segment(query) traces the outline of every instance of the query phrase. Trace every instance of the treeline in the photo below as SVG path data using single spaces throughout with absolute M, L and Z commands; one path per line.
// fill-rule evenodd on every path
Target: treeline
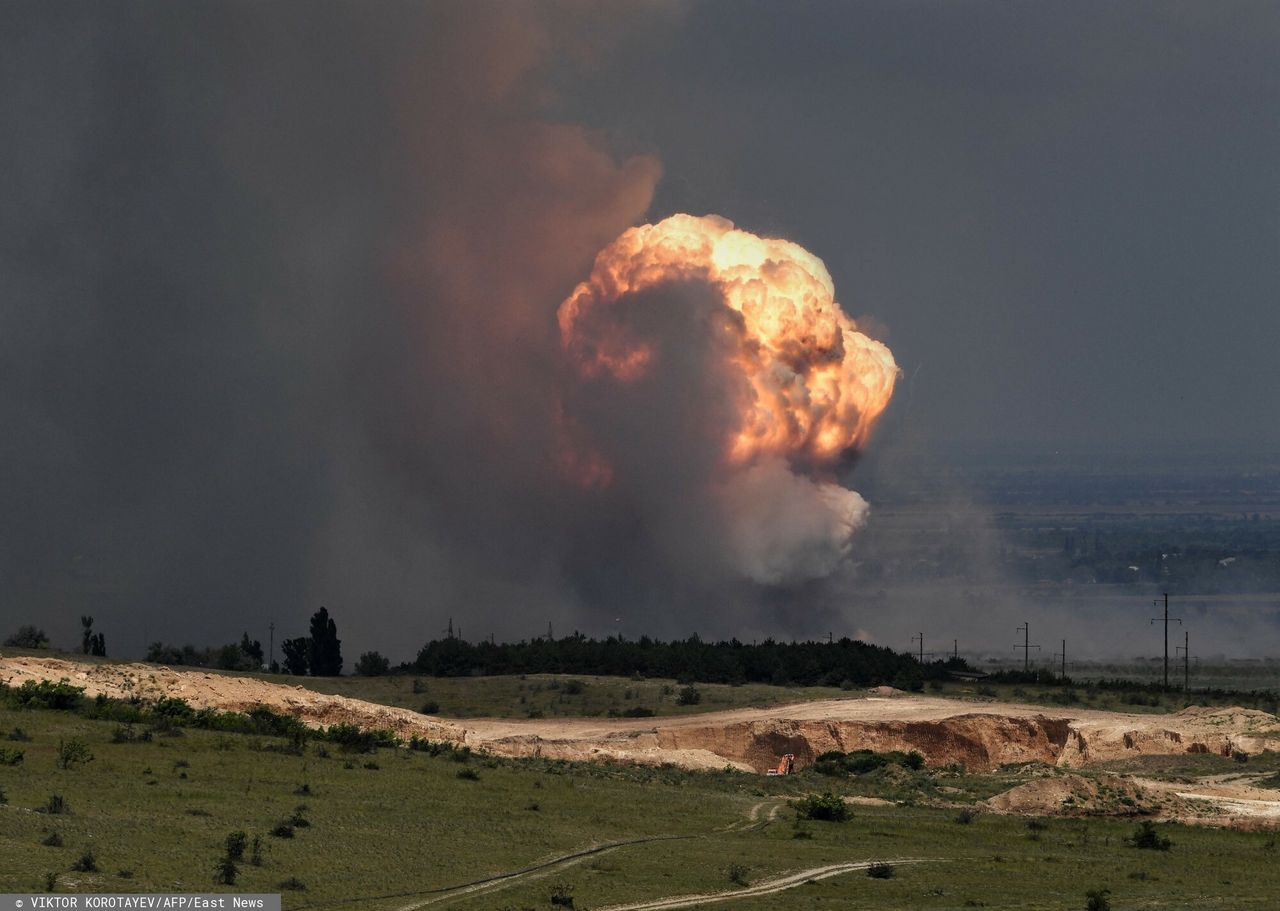
M 525 674 L 570 674 L 675 678 L 683 682 L 726 683 L 764 683 L 778 685 L 869 686 L 887 684 L 902 689 L 920 689 L 925 680 L 944 678 L 950 671 L 969 669 L 962 658 L 922 665 L 910 655 L 847 638 L 829 642 L 780 642 L 770 639 L 754 645 L 736 641 L 705 642 L 696 636 L 664 643 L 644 636 L 634 641 L 611 637 L 599 641 L 579 634 L 560 639 L 542 638 L 515 643 L 469 642 L 453 637 L 428 642 L 405 670 L 438 677 Z

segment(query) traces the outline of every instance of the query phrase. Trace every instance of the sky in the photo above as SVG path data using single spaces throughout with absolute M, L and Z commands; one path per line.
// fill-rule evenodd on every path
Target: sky
M 0 21 L 0 479 L 0 628 L 36 621 L 66 644 L 78 638 L 78 615 L 92 613 L 120 654 L 154 640 L 203 643 L 302 633 L 314 608 L 329 605 L 353 655 L 377 647 L 400 661 L 453 618 L 467 636 L 523 637 L 555 624 L 603 633 L 806 635 L 839 619 L 838 592 L 816 577 L 778 586 L 742 577 L 723 550 L 739 519 L 704 491 L 712 476 L 697 428 L 712 422 L 717 387 L 704 372 L 666 374 L 637 400 L 614 399 L 566 380 L 555 313 L 601 249 L 630 227 L 681 212 L 722 215 L 748 231 L 791 239 L 824 260 L 844 311 L 891 347 L 903 376 L 869 451 L 1077 447 L 1094 453 L 1210 443 L 1231 451 L 1280 447 L 1280 7 L 1273 3 L 734 3 L 5 3 Z M 549 466 L 566 407 L 632 458 L 632 482 L 602 496 L 571 488 Z M 696 337 L 678 309 L 657 331 Z

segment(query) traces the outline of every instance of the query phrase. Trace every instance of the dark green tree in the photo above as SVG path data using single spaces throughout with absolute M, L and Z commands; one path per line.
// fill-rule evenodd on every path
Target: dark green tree
M 253 660 L 255 669 L 261 666 L 264 662 L 264 654 L 259 640 L 250 640 L 246 630 L 243 635 L 239 647 L 241 652 L 248 658 Z
M 97 633 L 90 636 L 89 649 L 89 654 L 95 656 L 106 657 L 105 635 L 101 633 Z
M 310 671 L 313 676 L 340 676 L 343 663 L 341 652 L 341 643 L 337 635 L 335 621 L 330 617 L 326 607 L 322 606 L 312 617 L 310 623 L 310 650 L 309 659 Z
M 283 655 L 285 673 L 295 676 L 304 676 L 308 673 L 311 644 L 307 637 L 300 637 L 293 639 L 284 639 L 281 644 Z
M 92 616 L 82 615 L 80 619 L 82 627 L 82 653 L 87 655 L 91 653 L 91 649 L 93 640 L 93 634 L 92 630 L 94 619 Z
M 43 630 L 33 625 L 23 625 L 12 635 L 3 642 L 5 646 L 35 649 L 47 649 L 49 645 L 49 639 Z
M 387 673 L 389 669 L 389 660 L 376 651 L 362 653 L 354 668 L 356 674 L 363 676 L 379 676 Z

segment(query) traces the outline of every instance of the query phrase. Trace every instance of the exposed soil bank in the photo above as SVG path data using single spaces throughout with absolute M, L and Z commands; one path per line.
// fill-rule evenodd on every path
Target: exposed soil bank
M 68 679 L 92 696 L 181 697 L 195 707 L 243 711 L 260 704 L 315 725 L 349 723 L 432 739 L 460 742 L 504 755 L 674 764 L 691 768 L 735 767 L 760 773 L 776 764 L 781 754 L 794 753 L 801 768 L 826 750 L 919 750 L 930 766 L 957 763 L 974 770 L 992 769 L 1004 764 L 1036 762 L 1073 768 L 1143 754 L 1259 752 L 1280 749 L 1280 724 L 1275 716 L 1255 710 L 1190 708 L 1173 715 L 1141 715 L 999 703 L 970 702 L 927 696 L 882 694 L 672 718 L 625 719 L 439 720 L 410 711 L 245 677 L 140 664 L 84 664 L 52 658 L 0 657 L 0 680 L 15 686 L 28 679 L 49 680 Z

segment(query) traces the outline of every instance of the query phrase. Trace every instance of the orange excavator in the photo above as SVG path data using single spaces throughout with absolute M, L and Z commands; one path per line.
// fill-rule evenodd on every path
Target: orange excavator
M 794 754 L 785 754 L 781 759 L 776 769 L 771 769 L 767 771 L 767 776 L 785 776 L 794 773 L 794 763 L 795 759 Z

